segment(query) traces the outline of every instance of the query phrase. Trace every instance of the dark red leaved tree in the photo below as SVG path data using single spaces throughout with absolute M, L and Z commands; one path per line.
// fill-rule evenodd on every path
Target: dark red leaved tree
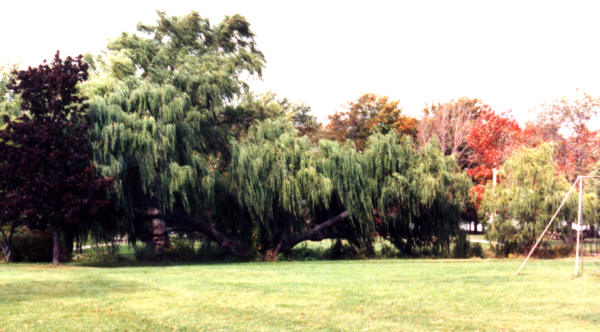
M 108 191 L 112 186 L 112 180 L 101 177 L 91 163 L 91 148 L 86 136 L 87 129 L 84 99 L 77 94 L 77 83 L 86 80 L 88 66 L 82 60 L 81 56 L 75 59 L 68 57 L 63 61 L 57 52 L 52 62 L 22 71 L 15 71 L 8 88 L 21 95 L 23 100 L 21 107 L 25 114 L 15 119 L 5 118 L 6 127 L 0 131 L 0 228 L 2 232 L 2 242 L 5 258 L 10 259 L 10 249 L 13 233 L 16 227 L 24 225 L 30 228 L 50 229 L 53 237 L 53 263 L 59 263 L 59 235 L 64 228 L 83 229 L 92 223 L 101 210 L 108 206 Z

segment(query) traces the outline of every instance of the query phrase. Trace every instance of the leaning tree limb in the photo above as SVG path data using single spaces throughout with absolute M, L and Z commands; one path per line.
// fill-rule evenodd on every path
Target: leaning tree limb
M 347 210 L 321 223 L 310 229 L 298 234 L 294 234 L 290 236 L 286 233 L 284 233 L 275 248 L 267 250 L 265 254 L 265 260 L 273 261 L 279 253 L 290 250 L 297 244 L 307 240 L 316 241 L 320 241 L 327 238 L 337 238 L 337 234 L 331 232 L 327 232 L 330 228 L 342 220 L 346 219 L 349 215 Z
M 247 247 L 240 242 L 232 239 L 220 232 L 208 222 L 192 218 L 188 216 L 178 215 L 147 214 L 143 217 L 152 218 L 159 218 L 179 224 L 183 222 L 188 227 L 181 230 L 202 233 L 209 239 L 219 244 L 223 248 L 235 255 L 240 256 L 244 256 L 247 252 Z M 167 234 L 154 234 L 156 236 L 165 235 Z M 168 229 L 168 231 L 178 230 L 176 229 Z

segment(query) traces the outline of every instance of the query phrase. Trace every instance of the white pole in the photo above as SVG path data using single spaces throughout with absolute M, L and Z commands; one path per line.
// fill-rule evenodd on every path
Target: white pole
M 566 195 L 558 208 L 543 231 L 525 259 L 516 274 L 517 275 L 519 275 L 521 271 L 532 254 L 541 241 L 543 237 L 558 214 L 560 210 L 567 200 L 571 192 L 572 192 L 575 187 L 576 183 L 580 180 L 578 176 L 577 181 L 575 181 Z
M 582 212 L 583 190 L 583 179 L 580 177 L 578 177 L 579 181 L 579 193 L 578 216 L 578 222 L 576 240 L 576 256 L 575 265 L 574 276 L 577 277 L 578 275 L 579 256 L 580 242 L 581 220 L 582 222 Z
M 497 180 L 497 174 L 498 170 L 495 168 L 493 168 L 493 189 L 494 191 L 496 186 Z M 493 224 L 495 215 L 495 211 L 490 215 L 490 219 L 489 221 L 490 225 Z

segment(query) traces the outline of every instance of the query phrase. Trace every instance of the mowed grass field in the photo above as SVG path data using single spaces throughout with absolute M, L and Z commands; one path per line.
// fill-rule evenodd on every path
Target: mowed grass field
M 521 260 L 385 260 L 206 264 L 103 268 L 70 265 L 55 267 L 42 264 L 0 264 L 0 331 L 291 331 L 375 331 L 428 330 L 531 330 L 600 331 L 600 262 L 587 262 L 582 277 L 572 278 L 573 260 L 534 260 L 529 263 L 520 277 L 514 276 Z

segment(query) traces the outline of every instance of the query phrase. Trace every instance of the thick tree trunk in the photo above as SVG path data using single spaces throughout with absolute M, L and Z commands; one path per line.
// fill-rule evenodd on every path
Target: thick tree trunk
M 169 242 L 168 233 L 166 229 L 166 224 L 165 220 L 159 217 L 160 211 L 156 208 L 149 208 L 146 213 L 153 218 L 151 219 L 152 225 L 152 240 L 155 254 L 160 255 L 164 253 L 165 249 L 169 247 Z
M 264 255 L 263 259 L 266 261 L 274 261 L 276 260 L 278 255 L 282 250 L 283 246 L 287 243 L 288 239 L 288 234 L 284 233 L 281 238 L 279 242 L 275 248 L 267 250 Z
M 53 239 L 53 258 L 52 263 L 55 264 L 59 264 L 59 253 L 60 255 L 59 248 L 59 234 L 58 227 L 54 226 L 51 227 Z
M 12 254 L 10 246 L 3 244 L 1 246 L 2 252 L 5 262 L 11 262 L 11 254 Z
M 280 241 L 275 248 L 267 250 L 264 258 L 268 261 L 273 261 L 279 253 L 292 249 L 297 244 L 307 240 L 320 241 L 326 238 L 331 238 L 335 237 L 335 234 L 327 233 L 327 229 L 333 226 L 342 220 L 346 219 L 349 213 L 345 211 L 306 231 L 300 234 L 295 234 L 290 237 L 285 234 L 282 236 Z
M 2 250 L 2 253 L 6 262 L 11 262 L 12 258 L 12 240 L 15 228 L 16 227 L 13 224 L 8 231 L 8 235 L 1 227 L 0 229 L 0 233 L 2 237 L 2 239 L 0 239 L 0 246 Z

